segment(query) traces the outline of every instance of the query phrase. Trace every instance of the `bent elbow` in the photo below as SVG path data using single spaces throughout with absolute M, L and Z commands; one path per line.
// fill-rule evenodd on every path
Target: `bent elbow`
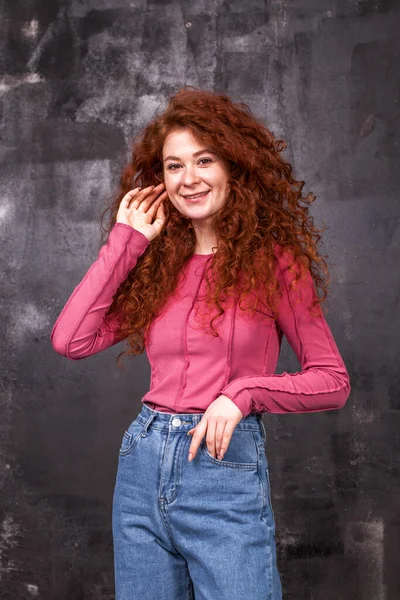
M 70 360 L 79 360 L 80 357 L 75 356 L 71 355 L 69 348 L 68 338 L 61 334 L 54 328 L 51 333 L 50 340 L 53 350 L 58 354 Z
M 67 344 L 64 336 L 60 335 L 59 334 L 55 326 L 52 330 L 50 337 L 50 341 L 53 349 L 54 349 L 56 353 L 62 356 L 67 357 Z
M 337 394 L 336 395 L 334 408 L 339 409 L 343 408 L 346 404 L 351 392 L 351 387 L 350 382 L 348 377 L 347 377 L 345 382 L 339 393 Z

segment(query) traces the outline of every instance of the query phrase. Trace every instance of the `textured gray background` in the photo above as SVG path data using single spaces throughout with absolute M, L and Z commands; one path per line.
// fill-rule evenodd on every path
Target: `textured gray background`
M 150 381 L 146 355 L 125 361 L 125 371 L 118 370 L 114 363 L 122 344 L 83 361 L 71 362 L 53 352 L 49 338 L 52 326 L 72 290 L 97 256 L 100 236 L 99 214 L 115 187 L 132 138 L 172 92 L 185 84 L 226 91 L 235 99 L 243 99 L 289 147 L 286 155 L 317 200 L 311 210 L 318 224 L 327 223 L 322 251 L 327 255 L 332 277 L 328 321 L 349 371 L 353 390 L 345 409 L 324 414 L 280 416 L 265 414 L 279 557 L 285 600 L 397 600 L 400 596 L 399 543 L 400 523 L 399 232 L 399 175 L 400 3 L 393 0 L 212 0 L 180 1 L 77 0 L 12 0 L 0 4 L 1 193 L 0 197 L 2 318 L 0 435 L 0 599 L 93 600 L 113 598 L 111 506 L 118 450 L 124 428 L 137 414 Z M 277 372 L 299 369 L 291 348 L 285 343 Z

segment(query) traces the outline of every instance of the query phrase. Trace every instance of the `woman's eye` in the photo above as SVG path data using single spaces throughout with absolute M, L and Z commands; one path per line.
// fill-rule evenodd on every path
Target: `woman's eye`
M 167 168 L 169 170 L 178 170 L 174 167 L 178 167 L 179 169 L 180 165 L 179 164 L 173 163 L 174 164 L 170 164 Z M 212 159 L 207 158 L 203 158 L 199 160 L 199 164 L 200 163 L 203 161 L 212 162 Z M 206 164 L 208 163 L 204 163 L 202 164 Z

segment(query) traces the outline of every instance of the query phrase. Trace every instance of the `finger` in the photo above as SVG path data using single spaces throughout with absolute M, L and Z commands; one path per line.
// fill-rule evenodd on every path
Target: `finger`
M 129 191 L 127 194 L 127 196 L 135 192 L 135 193 L 139 190 L 140 192 L 139 197 L 140 195 L 143 199 L 143 194 L 147 195 L 154 192 L 153 191 L 159 188 L 162 189 L 160 185 L 156 186 L 155 185 L 151 185 L 143 188 L 139 186 L 133 190 Z
M 191 443 L 189 449 L 189 462 L 194 458 L 200 445 L 201 441 L 206 433 L 207 429 L 207 420 L 203 418 L 197 425 L 193 434 Z
M 164 196 L 163 194 L 153 201 L 153 205 L 152 203 L 150 207 L 144 200 L 140 204 L 140 209 L 145 215 L 150 217 L 151 223 L 155 219 L 156 215 L 158 220 L 163 213 L 158 213 L 160 206 L 161 208 L 163 203 L 167 196 L 166 192 Z M 139 204 L 135 199 L 132 203 L 131 207 L 134 209 L 139 209 Z
M 147 211 L 147 214 L 152 217 L 153 217 L 160 207 L 162 207 L 162 202 L 166 199 L 167 195 L 167 191 L 164 191 L 153 203 Z
M 207 448 L 210 454 L 215 458 L 216 458 L 216 430 L 217 422 L 213 420 L 213 421 L 209 422 L 209 424 L 207 428 L 207 433 L 206 440 Z
M 164 224 L 166 220 L 166 218 L 163 205 L 164 204 L 160 203 L 157 210 L 154 221 L 153 225 L 158 222 L 158 223 L 161 228 Z
M 129 191 L 122 199 L 120 204 L 126 206 L 128 206 L 132 198 L 138 193 L 141 188 L 139 187 Z
M 151 196 L 153 196 L 157 197 L 161 192 L 165 191 L 165 184 L 166 183 L 162 182 L 157 185 L 152 185 L 150 191 L 147 191 L 146 194 L 149 198 L 152 202 L 155 199 Z
M 146 195 L 152 192 L 153 191 L 155 186 L 153 185 L 143 188 L 139 188 L 139 192 L 134 195 L 136 196 L 135 200 L 138 200 L 138 205 L 142 201 L 144 197 L 143 194 Z M 131 193 L 129 191 L 127 195 Z
M 159 183 L 161 184 L 155 185 L 151 185 L 147 187 L 142 189 L 142 193 L 146 196 L 156 195 L 156 196 L 163 190 L 165 186 L 164 182 Z
M 157 210 L 156 217 L 156 219 L 159 219 L 164 220 L 165 218 L 165 213 L 164 204 L 165 203 L 161 202 Z
M 225 427 L 227 422 L 225 421 L 219 421 L 217 424 L 215 436 L 216 446 L 216 454 L 217 458 L 221 458 L 221 450 L 223 438 Z
M 137 209 L 140 204 L 140 208 L 143 212 L 147 212 L 149 208 L 153 203 L 159 199 L 158 196 L 166 197 L 166 190 L 162 190 L 164 185 L 163 183 L 157 186 L 150 186 L 150 188 L 146 188 L 140 192 L 133 203 Z M 144 192 L 144 196 L 142 195 Z
M 226 423 L 225 427 L 221 444 L 220 454 L 220 458 L 222 459 L 230 443 L 234 428 L 228 424 L 230 423 Z

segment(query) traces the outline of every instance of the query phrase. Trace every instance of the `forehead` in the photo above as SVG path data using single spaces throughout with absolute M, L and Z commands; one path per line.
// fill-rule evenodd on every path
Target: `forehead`
M 174 130 L 167 135 L 164 141 L 163 148 L 163 156 L 170 150 L 178 148 L 182 150 L 186 148 L 193 151 L 199 150 L 199 149 L 207 146 L 204 144 L 193 135 L 191 131 L 187 130 Z

